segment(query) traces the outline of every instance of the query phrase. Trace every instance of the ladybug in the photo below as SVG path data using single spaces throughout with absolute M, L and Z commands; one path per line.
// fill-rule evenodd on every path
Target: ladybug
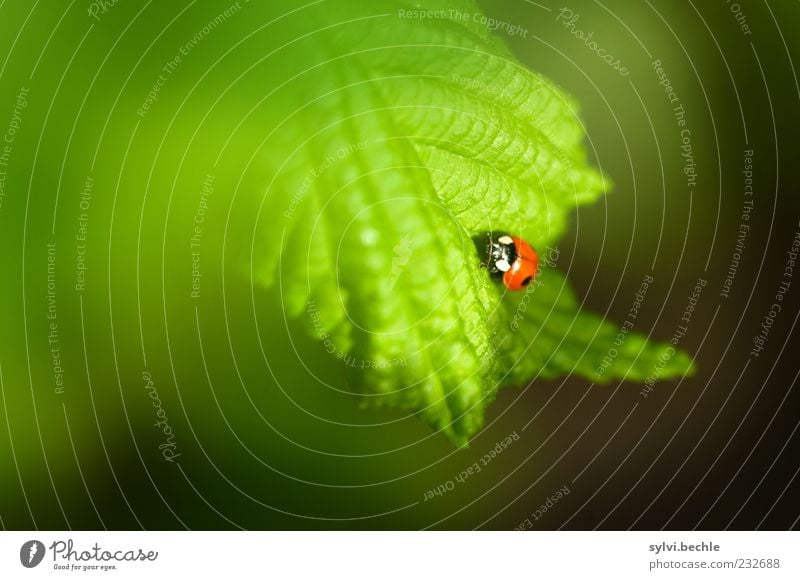
M 534 280 L 538 269 L 538 255 L 532 246 L 519 237 L 502 234 L 495 239 L 490 233 L 486 245 L 487 260 L 485 265 L 493 277 L 502 278 L 504 284 L 509 290 L 514 291 L 522 290 Z

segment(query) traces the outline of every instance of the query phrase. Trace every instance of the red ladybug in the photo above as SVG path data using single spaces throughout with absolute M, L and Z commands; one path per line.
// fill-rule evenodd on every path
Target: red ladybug
M 502 278 L 504 285 L 511 291 L 523 290 L 535 278 L 538 268 L 538 256 L 535 250 L 526 242 L 518 237 L 502 234 L 495 238 L 490 234 L 487 243 L 487 259 L 486 266 L 493 277 Z

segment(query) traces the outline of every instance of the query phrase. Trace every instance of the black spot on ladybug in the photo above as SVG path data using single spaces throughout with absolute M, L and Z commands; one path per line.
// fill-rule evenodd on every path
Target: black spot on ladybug
M 533 278 L 532 276 L 527 276 L 521 283 L 522 286 L 526 286 L 529 285 Z

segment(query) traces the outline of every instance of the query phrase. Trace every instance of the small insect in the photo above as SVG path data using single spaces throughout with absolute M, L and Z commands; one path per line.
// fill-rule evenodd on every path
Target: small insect
M 486 245 L 486 260 L 485 265 L 493 277 L 502 278 L 504 284 L 509 290 L 514 291 L 522 290 L 535 278 L 538 268 L 538 256 L 534 248 L 522 239 L 518 237 L 502 234 L 495 238 L 492 234 L 488 234 Z

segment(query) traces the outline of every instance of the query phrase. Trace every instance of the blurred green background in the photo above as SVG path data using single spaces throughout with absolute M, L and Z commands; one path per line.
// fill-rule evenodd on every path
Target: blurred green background
M 286 31 L 268 23 L 272 10 L 256 2 L 62 2 L 54 6 L 13 0 L 0 3 L 0 131 L 9 137 L 0 209 L 3 273 L 0 294 L 0 525 L 8 529 L 191 528 L 321 529 L 512 528 L 792 527 L 798 514 L 779 506 L 798 491 L 796 423 L 796 293 L 793 288 L 759 358 L 747 356 L 777 290 L 800 216 L 797 153 L 799 91 L 795 67 L 798 3 L 739 2 L 740 20 L 727 2 L 574 2 L 564 5 L 507 0 L 480 3 L 488 17 L 520 27 L 497 30 L 522 62 L 556 82 L 580 102 L 592 160 L 616 185 L 607 199 L 576 211 L 558 263 L 588 307 L 621 322 L 645 274 L 655 278 L 639 317 L 639 330 L 668 341 L 679 325 L 696 280 L 708 281 L 680 345 L 696 357 L 699 373 L 690 380 L 659 383 L 646 399 L 633 383 L 595 387 L 579 377 L 504 390 L 489 410 L 486 428 L 462 451 L 401 410 L 361 410 L 352 396 L 325 385 L 347 386 L 347 370 L 283 313 L 278 295 L 249 284 L 239 223 L 252 224 L 253 204 L 266 184 L 258 160 L 277 153 L 263 147 L 265 120 L 283 114 L 264 98 L 265 53 Z M 728 299 L 720 296 L 742 221 L 744 150 L 753 149 L 754 205 L 742 256 Z M 685 111 L 697 175 L 694 189 L 687 187 L 680 129 L 652 61 L 660 60 Z M 192 298 L 192 237 L 197 216 L 202 216 L 199 298 Z M 476 475 L 454 480 L 513 432 L 519 436 Z M 606 63 L 575 31 L 582 30 L 628 69 L 626 76 Z M 570 490 L 551 510 L 532 515 L 564 485 Z M 162 69 L 191 41 L 197 43 L 172 71 Z M 196 34 L 227 9 L 231 14 L 198 41 Z M 160 74 L 165 75 L 151 108 L 142 109 Z M 174 434 L 169 438 L 153 424 L 165 419 Z M 446 492 L 426 499 L 440 485 Z

